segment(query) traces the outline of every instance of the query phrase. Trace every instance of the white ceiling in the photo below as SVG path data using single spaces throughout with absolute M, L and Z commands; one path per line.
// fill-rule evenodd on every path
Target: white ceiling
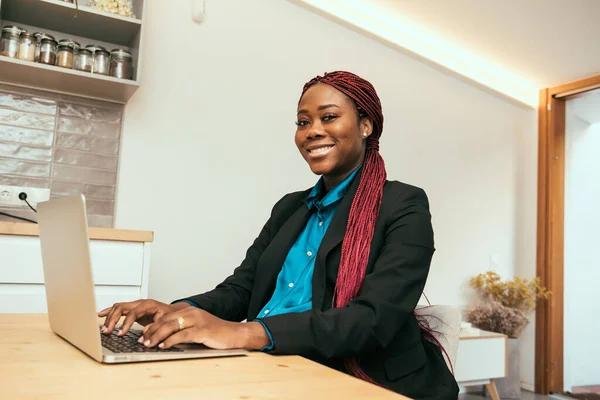
M 504 0 L 500 1 L 474 0 L 359 0 L 366 6 L 384 8 L 390 16 L 394 15 L 400 20 L 409 20 L 414 24 L 477 54 L 489 58 L 491 62 L 519 75 L 540 87 L 549 87 L 600 74 L 600 25 L 597 20 L 600 15 L 600 0 Z
M 579 119 L 591 125 L 592 124 L 600 123 L 600 88 L 574 97 L 569 97 L 567 101 L 567 119 L 570 113 Z

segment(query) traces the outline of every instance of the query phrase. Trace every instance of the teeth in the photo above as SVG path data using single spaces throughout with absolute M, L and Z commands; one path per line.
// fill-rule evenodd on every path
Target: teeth
M 311 153 L 320 154 L 318 153 L 323 153 L 327 151 L 333 147 L 334 146 L 324 146 L 326 147 L 321 147 L 310 150 Z

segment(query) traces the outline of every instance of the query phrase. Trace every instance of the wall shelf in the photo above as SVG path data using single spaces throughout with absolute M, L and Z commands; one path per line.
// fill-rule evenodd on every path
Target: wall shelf
M 71 94 L 123 103 L 127 102 L 140 85 L 135 81 L 119 79 L 111 77 L 68 69 L 60 68 L 60 67 L 31 62 L 0 56 L 0 82 L 61 93 Z
M 116 102 L 126 103 L 139 87 L 141 78 L 140 48 L 142 48 L 143 24 L 146 1 L 142 0 L 131 0 L 137 18 L 124 17 L 101 11 L 87 6 L 88 0 L 79 0 L 79 6 L 77 10 L 75 4 L 59 0 L 0 0 L 0 25 L 18 25 L 32 32 L 46 32 L 60 39 L 71 38 L 80 42 L 82 46 L 89 44 L 99 44 L 110 50 L 117 47 L 129 50 L 133 56 L 133 80 L 120 79 L 0 56 L 0 82 L 43 90 Z
M 132 42 L 139 31 L 142 23 L 140 19 L 124 17 L 100 11 L 84 5 L 79 5 L 77 12 L 75 5 L 61 0 L 1 0 L 1 11 L 2 19 L 75 35 L 117 44 L 127 46 Z

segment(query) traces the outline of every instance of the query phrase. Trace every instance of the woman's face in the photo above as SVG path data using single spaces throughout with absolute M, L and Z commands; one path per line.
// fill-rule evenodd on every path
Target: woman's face
M 313 173 L 324 176 L 326 183 L 336 184 L 342 181 L 357 167 L 363 162 L 366 145 L 366 138 L 364 134 L 370 135 L 372 131 L 372 124 L 368 118 L 364 118 L 359 122 L 356 110 L 351 100 L 341 92 L 327 84 L 318 83 L 309 88 L 302 97 L 298 107 L 295 142 L 300 152 L 309 165 Z

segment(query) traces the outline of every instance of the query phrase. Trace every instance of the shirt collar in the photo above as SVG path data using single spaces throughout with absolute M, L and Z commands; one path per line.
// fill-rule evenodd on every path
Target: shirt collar
M 314 207 L 321 209 L 330 205 L 342 199 L 348 190 L 350 185 L 350 184 L 362 166 L 359 166 L 343 181 L 330 190 L 329 192 L 325 194 L 324 182 L 322 176 L 309 194 L 306 201 L 308 208 L 311 209 Z

